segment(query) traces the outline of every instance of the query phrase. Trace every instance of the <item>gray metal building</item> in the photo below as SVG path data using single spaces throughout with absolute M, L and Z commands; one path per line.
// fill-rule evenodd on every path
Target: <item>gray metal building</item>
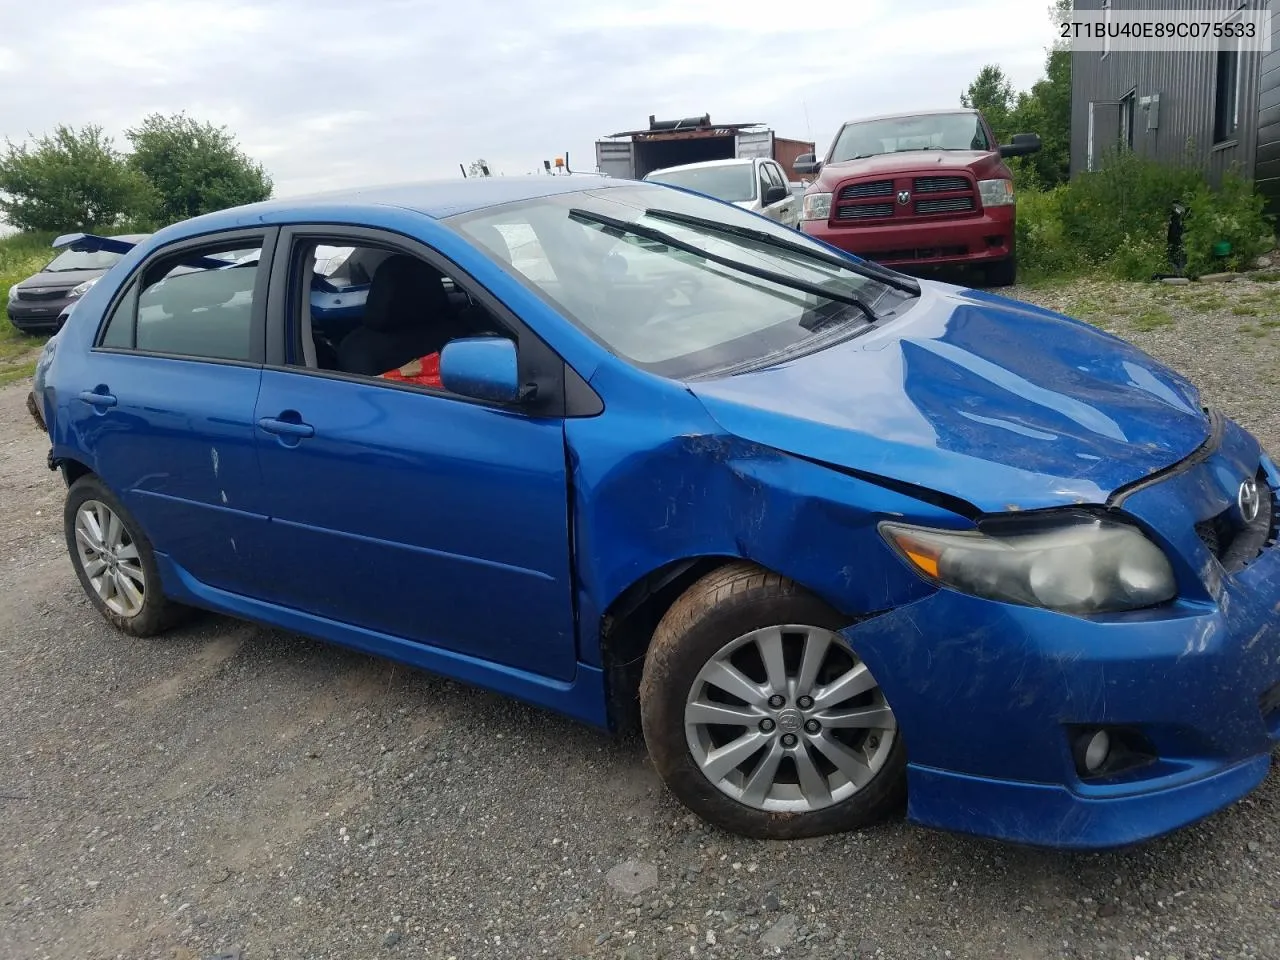
M 1107 152 L 1121 143 L 1140 155 L 1170 162 L 1189 156 L 1215 179 L 1230 168 L 1256 180 L 1273 210 L 1280 209 L 1280 14 L 1272 17 L 1272 52 L 1241 50 L 1162 52 L 1075 50 L 1072 55 L 1071 168 L 1073 173 L 1098 168 Z M 1075 0 L 1078 10 L 1190 8 L 1213 11 L 1226 22 L 1243 9 L 1274 9 L 1274 0 L 1194 0 L 1193 4 L 1171 0 Z

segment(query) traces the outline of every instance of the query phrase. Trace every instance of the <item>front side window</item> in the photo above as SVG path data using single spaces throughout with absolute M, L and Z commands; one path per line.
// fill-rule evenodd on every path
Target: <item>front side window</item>
M 293 317 L 291 365 L 410 386 L 441 390 L 440 359 L 444 347 L 453 339 L 492 336 L 515 337 L 454 278 L 420 257 L 388 246 L 347 245 L 338 237 L 299 237 L 292 253 L 295 292 L 308 274 L 300 266 L 325 260 L 331 250 L 341 249 L 342 265 L 328 275 L 313 270 L 306 297 L 293 297 L 298 312 Z M 499 232 L 487 241 L 501 243 L 503 235 Z
M 142 352 L 203 359 L 251 361 L 253 353 L 252 324 L 256 286 L 259 279 L 261 246 L 241 240 L 233 244 L 202 248 L 159 259 L 148 266 L 117 306 L 102 339 L 102 346 L 130 348 Z
M 848 124 L 839 133 L 829 162 L 833 163 L 891 153 L 924 150 L 963 151 L 985 151 L 992 148 L 978 115 L 967 113 L 941 113 L 867 121 Z
M 752 163 L 739 163 L 678 170 L 662 171 L 649 175 L 646 179 L 652 182 L 669 184 L 698 192 L 729 202 L 747 202 L 757 198 L 757 182 Z
M 849 266 L 830 262 L 831 252 L 796 231 L 704 198 L 642 184 L 552 196 L 456 216 L 445 221 L 479 246 L 499 223 L 508 229 L 519 220 L 536 236 L 545 261 L 536 272 L 499 258 L 510 271 L 610 351 L 641 367 L 677 380 L 777 357 L 867 327 L 866 312 L 849 300 L 854 297 L 880 316 L 909 295 Z M 653 239 L 654 231 L 720 259 L 830 291 L 830 297 L 797 289 Z M 725 232 L 725 227 L 763 234 L 770 242 Z M 597 217 L 619 221 L 639 232 L 603 225 Z

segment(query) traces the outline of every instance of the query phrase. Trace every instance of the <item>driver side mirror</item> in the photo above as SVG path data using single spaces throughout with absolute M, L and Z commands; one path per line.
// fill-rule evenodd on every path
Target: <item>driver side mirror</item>
M 802 154 L 793 161 L 792 168 L 796 174 L 815 174 L 821 171 L 822 162 L 817 159 L 815 154 Z
M 460 396 L 489 402 L 510 403 L 529 398 L 533 393 L 522 390 L 519 380 L 518 360 L 516 346 L 511 340 L 501 337 L 458 338 L 446 344 L 440 356 L 440 378 L 445 389 Z
M 763 199 L 763 205 L 768 206 L 774 204 L 786 199 L 790 192 L 785 186 L 770 185 L 765 192 Z
M 1034 133 L 1014 134 L 1011 143 L 998 147 L 999 155 L 1004 158 L 1028 155 L 1038 152 L 1043 148 L 1040 136 Z

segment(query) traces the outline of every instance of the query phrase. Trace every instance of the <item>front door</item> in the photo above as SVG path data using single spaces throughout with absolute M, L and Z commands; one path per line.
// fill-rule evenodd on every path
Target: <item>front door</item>
M 273 325 L 286 341 L 285 363 L 265 370 L 256 408 L 258 440 L 276 568 L 270 581 L 271 600 L 340 622 L 559 679 L 571 679 L 576 669 L 563 420 L 464 400 L 398 369 L 413 358 L 399 349 L 430 356 L 441 347 L 421 327 L 441 324 L 453 332 L 494 332 L 495 316 L 468 300 L 466 279 L 450 275 L 443 295 L 425 296 L 417 286 L 409 315 L 396 314 L 407 304 L 386 282 L 403 282 L 410 273 L 368 239 L 334 231 L 308 234 L 300 229 L 285 232 L 277 269 L 287 271 L 290 295 L 271 305 L 282 312 Z M 380 316 L 332 344 L 310 329 L 311 312 L 302 295 L 315 246 L 354 246 L 352 256 L 376 262 L 366 305 Z M 388 236 L 386 246 L 425 265 L 427 250 Z M 394 379 L 370 372 L 377 357 Z M 315 349 L 301 350 L 300 337 L 316 340 Z

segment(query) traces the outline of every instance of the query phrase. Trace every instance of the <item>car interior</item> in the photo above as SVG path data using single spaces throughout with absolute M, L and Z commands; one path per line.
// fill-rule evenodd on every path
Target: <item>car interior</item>
M 335 247 L 343 248 L 339 240 L 312 242 L 302 251 L 300 289 L 315 290 L 318 275 L 323 289 L 340 291 L 346 300 L 341 311 L 324 309 L 313 296 L 300 311 L 301 366 L 378 378 L 419 360 L 438 355 L 449 341 L 465 337 L 502 336 L 514 339 L 486 307 L 482 306 L 451 278 L 416 256 L 376 247 L 352 247 L 337 256 L 325 255 Z

